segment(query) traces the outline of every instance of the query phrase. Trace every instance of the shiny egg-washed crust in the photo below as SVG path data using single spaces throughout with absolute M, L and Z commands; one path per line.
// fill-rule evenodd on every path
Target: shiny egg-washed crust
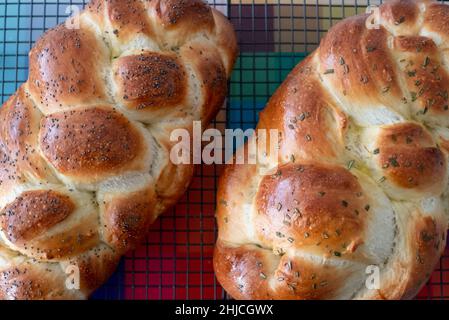
M 260 140 L 265 142 L 257 152 L 259 161 L 254 164 L 236 164 L 237 156 L 225 169 L 219 183 L 217 213 L 219 233 L 214 255 L 214 267 L 218 279 L 228 293 L 238 299 L 411 299 L 427 280 L 444 250 L 448 223 L 449 79 L 449 6 L 430 1 L 394 0 L 380 5 L 379 28 L 367 27 L 368 14 L 346 19 L 331 28 L 316 51 L 294 68 L 261 113 L 257 129 L 278 129 L 274 140 L 253 138 L 241 149 L 246 153 Z
M 227 89 L 227 82 L 237 55 L 236 37 L 232 26 L 223 15 L 200 0 L 93 0 L 74 20 L 46 32 L 30 51 L 30 79 L 0 108 L 0 299 L 84 299 L 105 282 L 116 267 L 121 256 L 141 242 L 151 224 L 184 193 L 193 175 L 193 165 L 176 165 L 170 159 L 170 149 L 176 142 L 169 140 L 172 129 L 192 130 L 192 121 L 201 121 L 206 127 L 223 104 Z M 79 274 L 80 289 L 71 289 L 75 283 L 71 277 Z

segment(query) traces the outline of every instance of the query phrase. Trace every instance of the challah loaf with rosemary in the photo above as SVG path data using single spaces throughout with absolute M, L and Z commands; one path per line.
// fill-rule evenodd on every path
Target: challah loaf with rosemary
M 330 29 L 317 50 L 295 68 L 276 92 L 260 115 L 258 129 L 278 129 L 278 157 L 258 153 L 262 160 L 256 164 L 235 164 L 227 166 L 219 182 L 217 218 L 219 233 L 214 255 L 214 268 L 219 281 L 230 295 L 237 299 L 391 299 L 412 298 L 428 279 L 446 245 L 448 199 L 449 105 L 449 6 L 431 1 L 395 0 L 379 6 L 379 27 L 367 24 L 368 14 L 347 18 Z
M 237 55 L 236 39 L 232 26 L 223 15 L 200 0 L 94 0 L 69 24 L 63 24 L 45 33 L 30 52 L 30 77 L 0 110 L 0 299 L 56 299 L 85 298 L 105 281 L 114 270 L 121 256 L 141 241 L 151 223 L 183 194 L 191 179 L 194 168 L 190 165 L 175 165 L 170 160 L 170 131 L 180 128 L 191 130 L 193 120 L 200 120 L 206 127 L 223 104 L 227 89 L 227 81 Z M 72 266 L 79 269 L 80 290 L 69 289 L 65 284 Z

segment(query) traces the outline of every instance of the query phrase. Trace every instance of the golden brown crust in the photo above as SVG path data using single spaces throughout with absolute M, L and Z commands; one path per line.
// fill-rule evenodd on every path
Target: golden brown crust
M 99 42 L 89 29 L 68 29 L 62 25 L 47 32 L 36 44 L 30 53 L 30 78 L 29 85 L 30 91 L 43 110 L 48 111 L 60 110 L 68 105 L 95 103 L 106 98 L 100 67 L 102 62 L 108 59 L 104 44 Z
M 448 6 L 429 1 L 392 0 L 380 7 L 379 29 L 367 27 L 368 15 L 361 15 L 344 20 L 331 28 L 318 49 L 296 67 L 274 94 L 261 114 L 258 129 L 277 129 L 278 154 L 268 156 L 251 165 L 228 165 L 220 179 L 217 197 L 217 219 L 219 231 L 214 257 L 214 266 L 218 280 L 232 297 L 239 299 L 407 299 L 413 297 L 428 278 L 444 247 L 447 227 L 447 192 L 448 108 L 447 32 Z M 378 270 L 379 288 L 371 288 L 367 282 Z M 247 144 L 238 153 L 247 152 Z M 259 132 L 253 140 L 261 138 Z
M 194 163 L 183 163 L 177 164 L 173 162 L 172 153 L 174 146 L 179 142 L 168 139 L 172 131 L 180 128 L 176 122 L 171 125 L 163 124 L 156 124 L 152 129 L 152 133 L 157 140 L 159 149 L 158 154 L 163 155 L 164 166 L 156 178 L 155 185 L 155 194 L 158 199 L 157 207 L 156 211 L 164 212 L 176 204 L 179 194 L 183 194 L 188 188 L 194 174 Z M 193 137 L 192 122 L 187 123 L 185 129 L 189 131 L 190 139 Z M 192 150 L 189 158 L 192 159 Z
M 266 109 L 261 112 L 257 129 L 277 129 L 280 133 L 280 158 L 286 161 L 302 158 L 314 158 L 318 156 L 330 159 L 338 158 L 343 148 L 343 138 L 347 121 L 346 116 L 336 108 L 334 100 L 321 85 L 319 80 L 316 76 L 316 72 L 310 64 L 310 57 L 298 65 L 272 97 Z
M 449 111 L 449 102 L 447 84 L 449 80 L 449 75 L 442 65 L 440 55 L 436 45 L 432 39 L 418 36 L 411 37 L 397 37 L 394 41 L 394 48 L 397 49 L 401 59 L 401 67 L 405 72 L 404 76 L 407 86 L 408 98 L 414 105 L 413 111 L 416 117 L 429 121 L 429 117 L 445 118 Z M 437 118 L 437 122 L 442 121 Z
M 12 249 L 28 257 L 32 257 L 40 261 L 47 260 L 62 260 L 83 252 L 98 244 L 99 239 L 98 232 L 98 218 L 92 214 L 96 211 L 87 194 L 67 190 L 55 185 L 55 189 L 34 189 L 22 192 L 3 208 L 1 219 L 1 233 L 2 237 Z
M 413 268 L 413 274 L 417 277 L 422 279 L 418 283 L 420 285 L 424 283 L 430 275 L 428 270 L 434 267 L 438 260 L 441 250 L 444 249 L 445 243 L 445 236 L 446 230 L 441 228 L 438 221 L 428 216 L 426 216 L 419 219 L 416 224 L 410 246 L 411 251 L 415 250 L 416 259 Z
M 202 99 L 201 117 L 205 122 L 209 122 L 214 118 L 224 102 L 227 90 L 227 80 L 226 71 L 223 65 L 221 57 L 216 49 L 211 47 L 210 45 L 205 45 L 199 42 L 190 42 L 180 50 L 185 60 L 191 67 L 195 71 L 199 87 L 199 92 L 194 93 Z
M 299 257 L 292 258 L 287 255 L 280 257 L 276 256 L 268 250 L 252 245 L 244 245 L 236 247 L 230 247 L 218 240 L 214 253 L 214 269 L 218 279 L 223 286 L 227 288 L 227 292 L 236 299 L 243 300 L 270 300 L 274 299 L 291 300 L 316 299 L 330 299 L 335 298 L 335 292 L 342 284 L 348 275 L 348 271 L 339 269 L 329 265 L 323 265 L 318 268 L 312 261 Z
M 22 194 L 11 203 L 4 207 L 0 214 L 1 218 L 0 221 L 1 227 L 10 242 L 14 243 L 28 241 L 49 229 L 68 217 L 74 210 L 75 206 L 69 197 L 50 190 L 46 191 L 40 190 L 29 191 Z
M 134 36 L 141 33 L 152 37 L 153 32 L 149 18 L 146 12 L 146 9 L 140 0 L 109 0 L 106 2 L 107 6 L 107 16 L 111 24 L 113 34 L 117 37 L 123 40 Z M 93 8 L 95 8 L 94 4 Z
M 116 197 L 109 201 L 105 204 L 103 222 L 104 220 L 105 235 L 106 241 L 111 245 L 119 252 L 126 252 L 138 245 L 145 235 L 150 224 L 153 223 L 157 216 L 155 214 L 155 201 L 154 192 L 150 187 L 145 190 L 126 194 L 120 197 Z
M 4 142 L 0 141 L 0 195 L 3 196 L 7 195 L 16 186 L 26 181 L 23 176 L 19 172 L 17 167 L 16 162 L 10 155 L 9 151 L 4 149 Z
M 92 108 L 75 110 L 52 114 L 42 119 L 40 137 L 41 150 L 49 162 L 61 173 L 74 176 L 78 175 L 87 176 L 113 172 L 130 163 L 141 154 L 144 147 L 141 135 L 133 126 L 127 118 L 113 109 L 105 107 L 96 107 Z
M 324 79 L 328 79 L 338 92 L 338 94 L 365 105 L 368 101 L 374 101 L 388 105 L 388 99 L 400 99 L 402 95 L 396 76 L 396 65 L 389 51 L 387 44 L 388 33 L 384 28 L 367 30 L 365 26 L 366 22 L 366 16 L 357 16 L 348 19 L 332 28 L 322 41 L 319 52 L 320 62 L 320 71 Z
M 269 293 L 268 282 L 263 275 L 268 274 L 263 267 L 262 262 L 266 261 L 265 255 L 269 254 L 261 249 L 257 250 L 250 245 L 234 248 L 229 248 L 218 241 L 215 248 L 213 261 L 216 275 L 221 284 L 226 288 L 228 293 L 233 297 L 237 299 L 270 299 L 271 297 Z
M 436 147 L 430 134 L 420 125 L 413 123 L 405 123 L 383 128 L 377 140 L 378 151 L 378 165 L 382 168 L 386 178 L 403 188 L 412 188 L 416 190 L 431 190 L 438 192 L 443 188 L 441 177 L 445 177 L 446 167 L 446 160 L 444 155 L 440 149 Z
M 424 24 L 425 28 L 432 32 L 434 32 L 438 34 L 442 37 L 447 41 L 449 34 L 449 9 L 447 5 L 440 3 L 430 3 L 427 8 L 424 19 Z
M 19 262 L 15 266 L 11 266 L 0 271 L 0 299 L 17 300 L 52 300 L 83 299 L 87 298 L 90 293 L 99 286 L 112 274 L 118 263 L 120 256 L 104 245 L 99 245 L 77 257 L 62 263 L 43 263 L 30 260 Z M 79 284 L 76 278 L 79 278 Z
M 447 229 L 442 225 L 446 223 L 440 220 L 446 218 L 441 216 L 433 217 L 425 216 L 418 212 L 412 212 L 410 220 L 405 227 L 409 232 L 404 240 L 404 248 L 401 248 L 402 252 L 398 252 L 399 258 L 391 264 L 391 269 L 386 272 L 384 284 L 378 289 L 368 293 L 362 298 L 395 300 L 402 299 L 411 299 L 422 287 L 430 276 L 431 272 L 438 262 L 440 257 L 444 250 L 445 246 Z
M 117 92 L 117 99 L 126 105 L 125 106 L 131 109 L 143 110 L 153 108 L 165 108 L 175 106 L 184 102 L 186 93 L 186 76 L 185 72 L 175 56 L 158 54 L 153 52 L 145 52 L 138 55 L 126 56 L 119 59 L 114 63 L 115 75 L 116 81 L 120 89 Z
M 60 261 L 83 253 L 98 244 L 99 236 L 97 231 L 98 223 L 87 218 L 81 220 L 78 224 L 69 229 L 48 237 L 40 237 L 32 241 L 21 244 L 19 243 L 17 247 L 17 250 L 33 258 L 45 261 Z
M 162 26 L 168 29 L 177 27 L 190 28 L 194 30 L 201 26 L 201 28 L 211 28 L 214 24 L 213 18 L 211 14 L 211 9 L 204 1 L 198 0 L 156 0 L 150 1 L 150 5 L 154 6 L 157 16 L 162 23 Z
M 418 8 L 419 1 L 409 0 L 393 0 L 388 2 L 380 8 L 382 18 L 385 19 L 388 24 L 397 28 L 408 29 L 414 30 L 416 25 L 416 21 L 419 15 L 419 6 Z
M 65 276 L 57 266 L 48 267 L 40 264 L 34 265 L 28 263 L 15 267 L 0 271 L 0 298 L 3 300 L 34 300 L 57 299 L 77 299 L 81 298 L 78 291 L 72 291 L 72 295 L 66 293 L 64 286 L 65 280 Z
M 4 143 L 4 147 L 9 153 L 11 158 L 10 161 L 19 169 L 22 174 L 38 180 L 54 181 L 53 176 L 46 163 L 39 153 L 37 148 L 39 127 L 41 115 L 30 99 L 29 95 L 25 91 L 24 86 L 19 88 L 18 92 L 11 97 L 0 110 L 0 135 Z
M 234 31 L 232 26 L 224 15 L 216 9 L 211 9 L 215 20 L 217 41 L 218 45 L 218 49 L 223 52 L 222 56 L 228 57 L 232 57 L 231 60 L 225 59 L 225 64 L 227 74 L 231 74 L 233 67 L 238 56 L 239 50 L 237 40 L 235 36 Z
M 266 176 L 261 180 L 258 192 L 255 198 L 255 209 L 259 215 L 265 216 L 261 223 L 255 223 L 255 230 L 265 243 L 272 243 L 276 246 L 282 247 L 281 243 L 291 243 L 294 248 L 321 247 L 324 255 L 332 256 L 336 253 L 340 256 L 345 254 L 345 251 L 353 252 L 361 243 L 365 226 L 364 220 L 367 213 L 366 207 L 369 203 L 356 178 L 343 168 L 316 164 L 314 165 L 288 164 L 278 168 L 275 174 Z
M 436 45 L 432 39 L 422 36 L 399 36 L 394 38 L 394 47 L 401 51 L 406 52 L 411 52 L 415 53 L 417 52 L 421 52 L 429 54 L 434 54 L 438 51 Z
M 192 120 L 201 120 L 206 128 L 224 101 L 226 84 L 237 56 L 236 39 L 231 23 L 201 0 L 94 0 L 69 24 L 61 25 L 47 32 L 30 52 L 30 79 L 0 108 L 0 235 L 0 299 L 84 299 L 103 283 L 115 269 L 122 254 L 139 244 L 151 223 L 164 211 L 176 202 L 186 189 L 193 175 L 193 165 L 176 165 L 169 160 L 171 146 L 170 135 L 174 129 L 192 129 Z M 79 269 L 80 288 L 72 290 L 66 286 L 67 270 Z M 181 53 L 193 42 L 200 57 Z
M 87 296 L 106 281 L 112 274 L 115 270 L 120 260 L 120 254 L 105 245 L 98 245 L 98 246 L 61 264 L 61 268 L 65 271 L 68 266 L 74 266 L 79 269 L 80 281 L 80 287 L 79 291 L 83 293 Z
M 252 185 L 256 183 L 255 179 L 257 176 L 257 169 L 256 165 L 246 164 L 235 164 L 235 155 L 232 163 L 226 164 L 218 182 L 216 218 L 221 238 L 230 241 L 236 233 L 242 236 L 245 241 L 251 241 L 245 236 L 246 221 L 242 219 L 241 214 L 243 210 L 241 204 L 247 202 L 251 196 L 251 193 L 246 191 L 251 189 Z M 245 144 L 245 151 L 248 145 Z
M 158 180 L 156 184 L 156 194 L 159 198 L 160 202 L 158 205 L 161 211 L 164 212 L 176 204 L 178 198 L 178 194 L 182 194 L 185 193 L 189 186 L 191 181 L 194 174 L 194 164 L 183 164 L 177 165 L 169 164 L 161 173 Z M 176 187 L 174 187 L 174 182 L 176 182 Z
M 276 271 L 275 276 L 278 283 L 277 288 L 277 294 L 285 299 L 331 299 L 335 295 L 335 291 L 341 286 L 345 278 L 345 274 L 336 268 L 326 267 L 317 270 L 316 265 L 300 258 L 292 259 L 286 256 L 282 256 L 280 261 L 278 270 Z

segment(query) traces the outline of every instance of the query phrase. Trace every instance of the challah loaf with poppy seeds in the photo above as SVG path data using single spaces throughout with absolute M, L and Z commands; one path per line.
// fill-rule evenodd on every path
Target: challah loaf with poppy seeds
M 315 52 L 297 66 L 275 93 L 261 113 L 257 129 L 279 129 L 279 156 L 259 154 L 261 160 L 258 164 L 228 165 L 219 181 L 217 218 L 219 233 L 214 255 L 214 268 L 219 281 L 231 296 L 237 299 L 391 299 L 412 298 L 427 280 L 445 247 L 448 222 L 448 171 L 447 160 L 449 149 L 449 6 L 431 1 L 393 0 L 379 7 L 379 28 L 367 24 L 370 15 L 361 15 L 346 19 L 332 27 Z
M 61 25 L 45 33 L 30 52 L 30 77 L 0 110 L 0 299 L 85 299 L 110 276 L 123 254 L 141 241 L 151 223 L 183 194 L 191 179 L 194 168 L 190 165 L 175 165 L 170 160 L 170 131 L 180 128 L 191 130 L 193 121 L 198 119 L 206 126 L 215 116 L 224 101 L 228 79 L 237 54 L 236 38 L 231 25 L 223 15 L 200 0 L 93 0 L 75 19 L 72 24 Z M 75 267 L 79 270 L 80 290 L 65 285 Z

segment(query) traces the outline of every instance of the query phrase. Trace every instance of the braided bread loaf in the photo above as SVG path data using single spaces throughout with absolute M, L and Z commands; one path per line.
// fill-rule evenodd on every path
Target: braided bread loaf
M 200 0 L 93 0 L 79 16 L 79 29 L 61 25 L 47 32 L 31 50 L 29 80 L 0 108 L 0 299 L 30 299 L 85 298 L 106 280 L 116 267 L 120 256 L 140 242 L 150 224 L 182 195 L 191 180 L 193 169 L 192 165 L 174 165 L 169 158 L 171 145 L 170 134 L 174 128 L 192 129 L 192 120 L 201 120 L 205 126 L 213 119 L 224 101 L 229 76 L 237 53 L 236 38 L 231 25 L 223 15 Z M 66 282 L 70 265 L 79 268 L 80 290 L 68 290 Z
M 260 117 L 258 129 L 279 129 L 279 154 L 277 159 L 271 155 L 256 165 L 228 165 L 219 183 L 217 216 L 219 235 L 214 254 L 214 266 L 218 279 L 230 295 L 238 299 L 394 299 L 413 297 L 429 277 L 445 246 L 448 221 L 448 175 L 447 160 L 449 149 L 449 6 L 428 1 L 396 0 L 380 6 L 380 29 L 366 27 L 367 15 L 359 15 L 340 22 L 330 30 L 317 50 L 293 70 L 271 99 Z M 259 174 L 263 163 L 270 174 Z

